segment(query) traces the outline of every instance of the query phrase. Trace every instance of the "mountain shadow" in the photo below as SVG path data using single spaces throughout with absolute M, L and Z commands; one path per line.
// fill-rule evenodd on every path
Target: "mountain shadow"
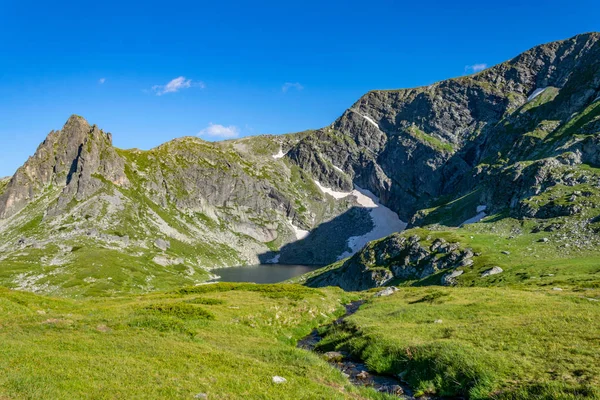
M 267 252 L 259 255 L 260 263 L 270 263 L 279 255 L 278 263 L 285 264 L 316 265 L 326 265 L 335 262 L 342 253 L 350 250 L 347 243 L 348 239 L 353 236 L 361 236 L 371 231 L 374 227 L 369 208 L 353 207 L 342 214 L 315 227 L 307 237 L 283 246 L 279 252 Z

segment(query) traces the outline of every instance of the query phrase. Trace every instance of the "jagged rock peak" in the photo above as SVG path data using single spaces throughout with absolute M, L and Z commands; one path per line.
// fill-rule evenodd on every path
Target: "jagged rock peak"
M 74 136 L 81 139 L 82 138 L 82 134 L 87 133 L 91 134 L 93 137 L 107 140 L 109 145 L 112 145 L 112 134 L 104 132 L 95 125 L 90 125 L 88 121 L 84 117 L 74 114 L 68 118 L 61 131 L 62 136 Z
M 92 194 L 101 186 L 101 181 L 93 175 L 100 175 L 107 180 L 120 185 L 127 184 L 127 179 L 124 172 L 124 163 L 112 146 L 112 138 L 110 134 L 105 133 L 95 125 L 90 125 L 83 117 L 72 115 L 60 131 L 52 131 L 38 148 L 33 156 L 29 158 L 23 166 L 19 168 L 0 197 L 0 218 L 6 218 L 17 213 L 28 204 L 37 198 L 48 188 L 63 188 L 63 192 L 55 205 L 60 209 L 73 197 L 80 198 Z
M 70 127 L 76 126 L 89 127 L 90 125 L 87 120 L 83 117 L 75 114 L 72 114 L 68 119 L 65 124 L 63 128 L 63 130 L 65 130 Z

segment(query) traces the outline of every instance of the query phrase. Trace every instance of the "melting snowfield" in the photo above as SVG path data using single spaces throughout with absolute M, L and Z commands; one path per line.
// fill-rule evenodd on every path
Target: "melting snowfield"
M 280 148 L 279 152 L 276 154 L 271 156 L 275 159 L 279 159 L 283 158 L 286 154 L 286 152 L 285 154 L 281 148 Z
M 297 240 L 301 240 L 305 238 L 309 235 L 310 232 L 306 230 L 304 230 L 294 225 L 293 224 L 291 220 L 288 221 L 295 235 Z
M 380 130 L 380 128 L 378 124 L 370 117 L 361 113 L 356 109 L 351 109 L 351 111 L 352 111 L 363 117 L 365 120 L 374 126 L 379 130 Z
M 378 129 L 380 129 L 378 124 L 372 119 L 369 116 L 363 115 L 363 118 L 373 125 Z
M 535 89 L 533 93 L 529 96 L 527 100 L 528 102 L 534 99 L 545 91 L 548 88 L 537 88 L 539 89 Z
M 335 198 L 335 199 L 339 199 L 344 198 L 352 194 L 352 192 L 340 192 L 324 187 L 320 182 L 316 181 L 314 181 L 315 183 L 323 193 L 328 194 Z
M 487 206 L 483 205 L 479 205 L 476 210 L 478 212 L 475 216 L 468 219 L 462 223 L 462 225 L 475 223 L 480 221 L 485 217 L 488 215 L 484 212 L 487 208 Z
M 374 227 L 371 231 L 363 235 L 350 237 L 347 242 L 348 246 L 351 250 L 345 252 L 338 257 L 339 261 L 354 254 L 364 247 L 368 242 L 385 237 L 393 233 L 402 231 L 406 228 L 407 223 L 400 220 L 397 214 L 379 202 L 379 198 L 369 191 L 356 186 L 351 192 L 339 192 L 322 186 L 319 182 L 315 181 L 316 185 L 320 188 L 322 192 L 328 194 L 337 199 L 340 199 L 351 195 L 355 197 L 358 204 L 363 207 L 369 209 Z

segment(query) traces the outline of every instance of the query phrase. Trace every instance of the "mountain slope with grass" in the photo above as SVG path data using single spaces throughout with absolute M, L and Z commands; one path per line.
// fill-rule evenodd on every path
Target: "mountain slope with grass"
M 459 243 L 449 256 L 414 243 L 428 240 L 428 232 L 408 244 L 388 243 L 401 248 L 395 256 L 367 257 L 372 245 L 356 256 L 363 244 L 412 227 L 440 232 L 483 220 L 491 235 L 514 220 L 525 243 L 541 230 L 551 229 L 555 237 L 548 246 L 594 247 L 597 227 L 595 207 L 600 178 L 600 142 L 600 33 L 590 33 L 536 47 L 510 60 L 479 73 L 412 89 L 369 91 L 329 127 L 283 136 L 262 136 L 212 143 L 191 137 L 177 139 L 147 151 L 114 148 L 111 135 L 75 115 L 58 131 L 53 131 L 9 181 L 0 180 L 0 283 L 9 287 L 53 294 L 91 295 L 149 291 L 205 281 L 216 273 L 213 268 L 271 262 L 324 265 L 335 263 L 309 283 L 316 285 L 339 285 L 351 289 L 361 289 L 402 280 L 418 281 L 442 270 L 454 269 L 464 262 L 468 268 L 495 267 L 478 261 L 492 256 L 482 247 L 483 256 L 467 259 L 469 240 Z M 411 258 L 406 262 L 398 258 L 408 251 Z
M 317 345 L 320 352 L 334 351 L 345 352 L 365 361 L 373 372 L 400 376 L 415 389 L 415 394 L 481 399 L 600 399 L 600 377 L 597 335 L 600 303 L 585 296 L 599 297 L 600 292 L 586 293 L 535 288 L 517 290 L 513 288 L 428 288 L 404 288 L 390 296 L 374 298 L 342 323 L 321 329 L 320 334 L 325 338 Z
M 111 135 L 73 115 L 61 130 L 51 132 L 32 157 L 9 179 L 0 179 L 0 286 L 0 332 L 0 398 L 145 398 L 388 399 L 388 395 L 355 385 L 333 366 L 340 358 L 366 364 L 360 379 L 365 384 L 372 373 L 394 375 L 420 396 L 478 399 L 600 399 L 600 325 L 600 33 L 591 33 L 535 47 L 511 60 L 478 73 L 419 88 L 369 92 L 327 128 L 280 136 L 259 136 L 210 144 L 194 137 L 176 139 L 149 151 L 114 148 Z M 276 262 L 329 264 L 293 280 L 296 284 L 203 284 L 223 266 Z M 322 355 L 297 348 L 297 342 L 316 328 L 316 352 L 339 352 Z M 355 314 L 340 319 L 349 301 L 366 301 Z

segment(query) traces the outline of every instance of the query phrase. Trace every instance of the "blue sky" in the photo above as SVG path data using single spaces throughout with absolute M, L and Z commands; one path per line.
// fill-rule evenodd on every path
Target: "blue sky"
M 291 132 L 328 125 L 367 90 L 418 86 L 465 74 L 466 66 L 481 64 L 490 66 L 512 57 L 534 45 L 600 29 L 600 4 L 596 1 L 409 1 L 374 0 L 370 1 L 202 1 L 136 2 L 108 0 L 104 2 L 0 0 L 0 176 L 10 175 L 20 166 L 52 129 L 60 129 L 70 114 L 78 114 L 113 134 L 116 147 L 148 149 L 176 137 L 199 134 L 211 138 Z

